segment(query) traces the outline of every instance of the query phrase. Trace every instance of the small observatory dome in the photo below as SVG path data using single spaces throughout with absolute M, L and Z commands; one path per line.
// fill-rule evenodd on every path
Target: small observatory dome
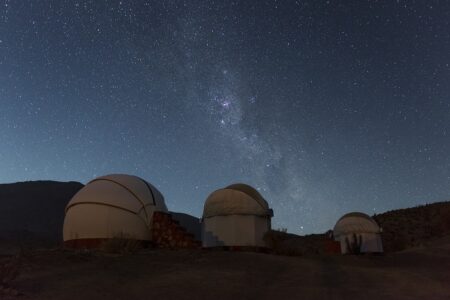
M 380 228 L 376 222 L 371 217 L 366 214 L 359 212 L 353 212 L 346 214 L 339 219 L 336 224 L 333 230 L 334 236 L 345 235 L 351 233 L 351 234 L 356 233 L 380 233 Z
M 203 216 L 203 247 L 231 246 L 251 246 L 266 247 L 263 238 L 264 234 L 270 229 L 270 218 L 274 215 L 267 202 L 256 189 L 248 185 L 239 183 L 231 185 L 211 193 L 205 202 Z
M 210 194 L 205 203 L 204 208 L 203 218 L 213 217 L 214 216 L 237 215 L 249 215 L 264 216 L 271 215 L 271 211 L 267 203 L 257 190 L 250 186 L 245 184 L 234 184 L 222 189 L 220 189 Z
M 358 242 L 354 241 L 355 237 L 360 239 L 361 247 L 360 251 L 363 253 L 368 252 L 381 252 L 383 251 L 380 233 L 381 233 L 381 229 L 374 219 L 366 214 L 359 212 L 354 212 L 343 215 L 337 222 L 333 230 L 334 239 L 341 242 L 341 253 L 348 253 L 349 251 L 348 247 L 349 243 Z
M 153 185 L 136 176 L 119 174 L 114 174 L 97 178 L 91 181 L 73 197 L 66 207 L 66 212 L 63 230 L 63 238 L 66 245 L 70 246 L 81 247 L 99 244 L 102 240 L 120 237 L 146 241 L 151 240 L 151 228 L 153 212 L 157 211 L 168 212 L 162 195 Z

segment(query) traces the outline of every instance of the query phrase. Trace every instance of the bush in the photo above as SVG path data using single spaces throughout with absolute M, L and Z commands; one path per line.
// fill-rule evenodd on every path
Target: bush
M 359 234 L 358 236 L 354 233 L 352 237 L 352 241 L 349 240 L 347 236 L 345 239 L 348 253 L 351 254 L 357 255 L 361 254 L 362 238 L 361 234 L 360 236 Z

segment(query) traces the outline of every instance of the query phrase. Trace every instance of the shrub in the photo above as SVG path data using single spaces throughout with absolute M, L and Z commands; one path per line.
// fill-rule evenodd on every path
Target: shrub
M 345 239 L 348 253 L 357 255 L 361 254 L 362 238 L 361 234 L 360 236 L 359 234 L 358 236 L 354 233 L 352 237 L 352 241 L 349 240 L 347 236 Z

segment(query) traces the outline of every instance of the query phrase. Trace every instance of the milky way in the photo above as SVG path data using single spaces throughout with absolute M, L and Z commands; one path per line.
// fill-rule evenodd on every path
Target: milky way
M 325 232 L 344 212 L 360 211 L 371 214 L 450 198 L 450 57 L 450 2 L 439 1 L 132 1 L 3 1 L 0 5 L 0 182 L 48 179 L 64 181 L 75 180 L 85 183 L 94 177 L 110 173 L 128 173 L 143 177 L 158 187 L 165 196 L 169 209 L 201 216 L 204 201 L 211 191 L 236 182 L 244 182 L 256 187 L 274 208 L 273 226 L 297 233 Z

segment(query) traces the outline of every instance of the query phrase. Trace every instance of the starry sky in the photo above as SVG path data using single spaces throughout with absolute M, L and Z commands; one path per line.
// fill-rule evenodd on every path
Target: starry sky
M 0 0 L 0 183 L 43 179 L 87 182 L 97 176 L 113 173 L 135 174 L 151 182 L 164 194 L 169 209 L 201 216 L 205 199 L 214 190 L 236 182 L 248 183 L 258 189 L 274 210 L 273 227 L 300 234 L 323 232 L 331 228 L 341 215 L 350 211 L 361 211 L 369 214 L 450 199 L 450 1 L 385 0 L 235 1 L 124 1 Z

